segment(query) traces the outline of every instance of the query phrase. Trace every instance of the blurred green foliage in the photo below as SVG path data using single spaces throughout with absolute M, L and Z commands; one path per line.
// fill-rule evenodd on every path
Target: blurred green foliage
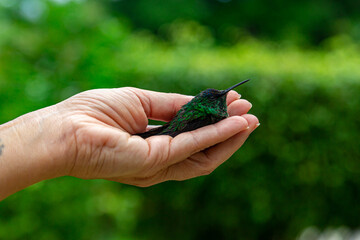
M 294 0 L 290 1 L 278 0 L 269 1 L 265 0 L 172 0 L 165 1 L 157 0 L 139 0 L 135 1 L 127 0 L 114 0 L 110 5 L 113 13 L 116 15 L 120 13 L 130 18 L 134 26 L 138 28 L 146 28 L 158 33 L 162 36 L 167 37 L 159 26 L 164 25 L 177 19 L 191 19 L 201 23 L 210 27 L 217 41 L 226 44 L 231 44 L 249 35 L 276 40 L 290 40 L 302 45 L 314 44 L 318 44 L 329 37 L 340 34 L 346 33 L 360 40 L 360 19 L 359 15 L 360 1 L 346 0 L 339 1 L 335 0 Z
M 12 196 L 0 203 L 0 239 L 226 239 L 294 239 L 305 227 L 314 226 L 321 228 L 344 225 L 350 228 L 359 228 L 360 144 L 357 139 L 360 128 L 359 110 L 360 106 L 360 46 L 351 32 L 343 32 L 323 40 L 319 48 L 303 49 L 287 42 L 291 37 L 279 43 L 256 39 L 250 35 L 245 35 L 231 46 L 220 45 L 212 27 L 206 26 L 194 15 L 179 20 L 177 14 L 196 11 L 189 1 L 184 1 L 184 8 L 173 16 L 156 20 L 156 13 L 171 14 L 163 9 L 175 1 L 155 2 L 152 10 L 149 1 L 98 2 L 90 1 L 0 0 L 0 124 L 27 112 L 56 103 L 81 91 L 94 88 L 132 86 L 159 91 L 195 94 L 208 87 L 224 89 L 243 79 L 252 78 L 251 82 L 238 89 L 242 95 L 253 103 L 252 113 L 259 117 L 261 125 L 240 150 L 226 163 L 209 176 L 182 182 L 169 182 L 144 189 L 99 180 L 87 181 L 66 177 L 39 183 Z M 146 29 L 133 30 L 132 24 L 142 27 L 135 16 L 126 16 L 130 10 L 147 12 L 149 24 L 164 24 L 159 28 L 166 38 Z M 261 7 L 244 8 L 241 13 L 255 14 Z M 114 5 L 128 4 L 121 13 Z M 346 21 L 353 21 L 355 16 L 351 15 Z M 331 1 L 321 1 L 334 7 Z M 271 27 L 265 27 L 273 37 Z M 277 5 L 288 2 L 278 0 Z M 210 1 L 206 4 L 220 5 Z M 207 2 L 197 1 L 202 6 Z M 137 9 L 131 4 L 140 4 Z M 229 4 L 240 4 L 236 0 Z

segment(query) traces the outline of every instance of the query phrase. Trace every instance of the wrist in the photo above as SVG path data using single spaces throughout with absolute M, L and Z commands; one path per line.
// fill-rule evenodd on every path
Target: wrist
M 56 135 L 59 131 L 60 123 L 53 122 L 55 113 L 50 109 L 44 109 L 21 116 L 13 121 L 0 125 L 1 154 L 0 157 L 0 200 L 26 187 L 46 179 L 54 178 L 62 175 L 61 156 L 56 149 L 56 145 L 60 138 Z

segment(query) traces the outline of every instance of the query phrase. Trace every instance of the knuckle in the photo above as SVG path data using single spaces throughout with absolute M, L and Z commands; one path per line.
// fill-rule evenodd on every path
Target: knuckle
M 209 169 L 204 169 L 201 171 L 201 175 L 204 176 L 209 175 L 216 169 L 212 168 L 207 168 Z
M 154 138 L 153 140 L 149 140 L 149 141 L 153 141 L 155 142 L 150 142 L 149 145 L 148 157 L 144 164 L 146 164 L 145 169 L 155 169 L 162 168 L 168 164 L 169 160 L 171 157 L 171 152 L 170 145 L 168 142 L 171 140 L 164 141 L 164 139 Z
M 199 138 L 195 134 L 191 132 L 192 140 L 193 148 L 196 150 L 193 152 L 198 152 L 199 150 L 203 150 L 202 149 Z
M 141 182 L 134 184 L 135 186 L 143 188 L 149 187 L 155 184 L 152 184 L 154 183 L 148 182 L 144 181 L 146 182 Z
M 130 87 L 124 87 L 120 88 L 121 90 L 128 91 L 136 91 L 137 89 L 138 88 Z
M 208 175 L 212 173 L 217 167 L 217 165 L 211 162 L 207 162 L 203 167 L 201 170 L 203 176 L 204 175 Z
M 133 185 L 135 185 L 135 186 L 143 188 L 147 187 L 147 185 L 143 183 L 137 183 Z

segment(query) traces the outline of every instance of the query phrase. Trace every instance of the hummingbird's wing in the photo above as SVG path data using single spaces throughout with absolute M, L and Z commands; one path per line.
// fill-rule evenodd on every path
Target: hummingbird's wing
M 180 134 L 181 133 L 195 130 L 202 127 L 218 122 L 220 119 L 219 120 L 215 119 L 208 115 L 208 116 L 196 118 L 189 121 L 180 129 L 176 130 L 178 131 L 168 132 L 165 131 L 161 134 L 166 134 L 171 136 L 174 137 Z
M 197 129 L 208 125 L 213 124 L 227 117 L 221 117 L 208 114 L 209 115 L 198 115 L 198 117 L 194 117 L 192 113 L 192 116 L 191 120 L 187 120 L 187 116 L 182 116 L 183 119 L 177 115 L 172 121 L 167 123 L 160 127 L 152 129 L 146 132 L 138 134 L 135 134 L 145 139 L 146 138 L 157 135 L 170 135 L 168 136 L 174 137 L 184 132 L 192 131 Z

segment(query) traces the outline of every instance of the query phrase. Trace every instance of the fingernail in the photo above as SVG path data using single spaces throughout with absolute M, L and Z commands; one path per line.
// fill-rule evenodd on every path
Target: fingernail
M 240 99 L 241 98 L 241 94 L 238 94 L 238 98 Z
M 249 126 L 248 125 L 246 129 L 249 129 L 251 127 Z
M 260 126 L 260 123 L 257 123 L 256 125 L 257 127 Z

